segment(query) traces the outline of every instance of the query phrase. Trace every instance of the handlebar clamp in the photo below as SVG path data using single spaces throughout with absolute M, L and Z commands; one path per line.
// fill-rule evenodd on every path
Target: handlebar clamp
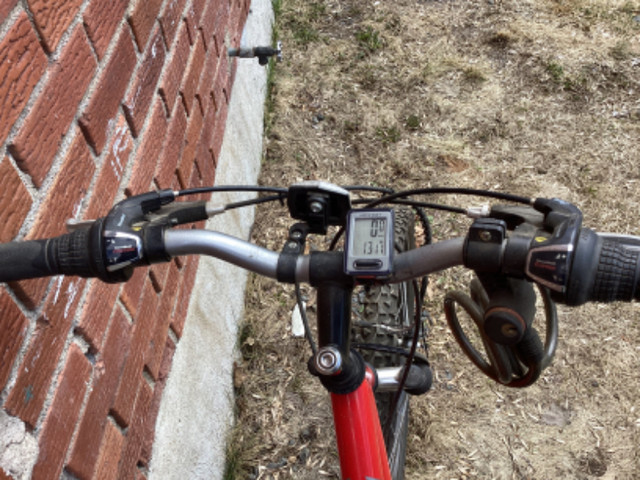
M 296 279 L 296 266 L 298 256 L 304 252 L 304 248 L 310 229 L 309 225 L 305 223 L 296 223 L 290 228 L 288 238 L 278 259 L 277 272 L 277 277 L 278 281 L 286 283 L 295 283 Z
M 503 246 L 506 236 L 507 227 L 506 223 L 502 220 L 491 218 L 482 218 L 474 221 L 468 232 L 464 247 L 464 256 L 465 266 L 478 272 L 497 273 L 501 271 L 503 252 Z

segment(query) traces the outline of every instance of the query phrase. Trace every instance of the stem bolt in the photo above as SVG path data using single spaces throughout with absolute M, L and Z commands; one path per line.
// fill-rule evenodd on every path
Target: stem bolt
M 340 372 L 342 368 L 342 356 L 340 352 L 336 347 L 330 346 L 327 346 L 320 348 L 316 354 L 314 361 L 317 372 L 322 375 L 329 376 L 334 375 Z
M 324 207 L 322 203 L 318 201 L 312 201 L 309 205 L 310 210 L 312 213 L 317 214 L 321 213 L 324 209 Z
M 487 230 L 482 230 L 479 235 L 480 239 L 484 242 L 488 242 L 492 240 L 492 234 L 491 232 Z

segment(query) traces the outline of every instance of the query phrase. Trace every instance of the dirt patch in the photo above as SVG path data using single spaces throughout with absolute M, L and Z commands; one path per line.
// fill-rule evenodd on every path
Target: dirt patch
M 640 4 L 636 1 L 420 1 L 290 0 L 275 4 L 279 12 L 277 32 L 285 47 L 285 61 L 275 67 L 261 183 L 280 185 L 316 178 L 340 184 L 388 185 L 397 189 L 433 186 L 488 188 L 534 197 L 557 196 L 576 203 L 585 213 L 585 225 L 603 231 L 640 235 Z M 442 295 L 451 288 L 465 288 L 469 277 L 462 271 L 431 278 L 427 306 L 434 319 L 429 336 L 429 355 L 435 374 L 434 388 L 427 395 L 413 399 L 407 478 L 588 479 L 632 479 L 640 473 L 640 316 L 637 305 L 592 305 L 574 309 L 560 308 L 560 338 L 556 358 L 535 386 L 519 391 L 500 386 L 485 377 L 464 357 L 447 328 L 442 311 Z M 253 277 L 247 298 L 247 317 L 237 370 L 238 428 L 230 454 L 236 478 L 339 478 L 326 395 L 305 370 L 309 352 L 305 342 L 290 335 L 289 321 L 294 304 L 292 289 Z M 290 223 L 284 211 L 270 207 L 259 210 L 254 240 L 280 250 Z M 435 240 L 463 234 L 470 222 L 439 212 L 432 212 Z M 463 207 L 474 202 L 458 196 L 437 199 Z

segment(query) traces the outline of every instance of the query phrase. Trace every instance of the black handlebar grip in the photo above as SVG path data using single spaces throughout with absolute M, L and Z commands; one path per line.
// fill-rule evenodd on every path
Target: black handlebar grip
M 566 292 L 566 304 L 571 305 L 580 305 L 588 301 L 603 302 L 640 300 L 640 244 L 631 243 L 627 237 L 605 236 L 599 235 L 589 229 L 582 229 L 576 248 Z
M 97 276 L 92 259 L 92 251 L 90 247 L 90 229 L 87 228 L 74 231 L 68 234 L 49 239 L 47 244 L 48 250 L 48 257 L 55 270 L 60 274 L 72 276 L 91 277 Z
M 15 242 L 0 244 L 0 281 L 4 282 L 49 276 L 56 274 L 47 260 L 47 240 L 31 240 L 33 241 Z
M 91 259 L 90 242 L 90 229 L 82 229 L 61 236 L 48 239 L 13 242 L 0 245 L 0 281 L 5 282 L 57 275 L 74 275 L 86 277 L 97 277 L 97 272 Z

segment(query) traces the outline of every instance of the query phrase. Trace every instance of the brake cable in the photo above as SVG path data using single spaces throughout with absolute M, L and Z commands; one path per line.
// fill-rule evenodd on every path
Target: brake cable
M 295 289 L 296 301 L 303 325 L 305 336 L 308 342 L 313 355 L 315 357 L 317 353 L 317 347 L 315 342 L 313 338 L 305 308 L 300 287 L 300 283 L 296 280 L 294 285 Z
M 227 192 L 246 192 L 269 193 L 276 193 L 282 195 L 286 195 L 289 188 L 281 187 L 256 186 L 238 185 L 232 185 L 230 186 L 214 186 L 198 187 L 181 190 L 176 193 L 176 196 L 194 195 L 206 193 Z
M 533 199 L 517 195 L 487 190 L 482 190 L 465 188 L 451 187 L 430 187 L 425 188 L 402 191 L 391 194 L 374 201 L 367 206 L 371 207 L 385 203 L 392 203 L 394 200 L 419 195 L 452 194 L 458 194 L 471 196 L 486 197 L 491 198 L 529 205 L 533 205 Z

